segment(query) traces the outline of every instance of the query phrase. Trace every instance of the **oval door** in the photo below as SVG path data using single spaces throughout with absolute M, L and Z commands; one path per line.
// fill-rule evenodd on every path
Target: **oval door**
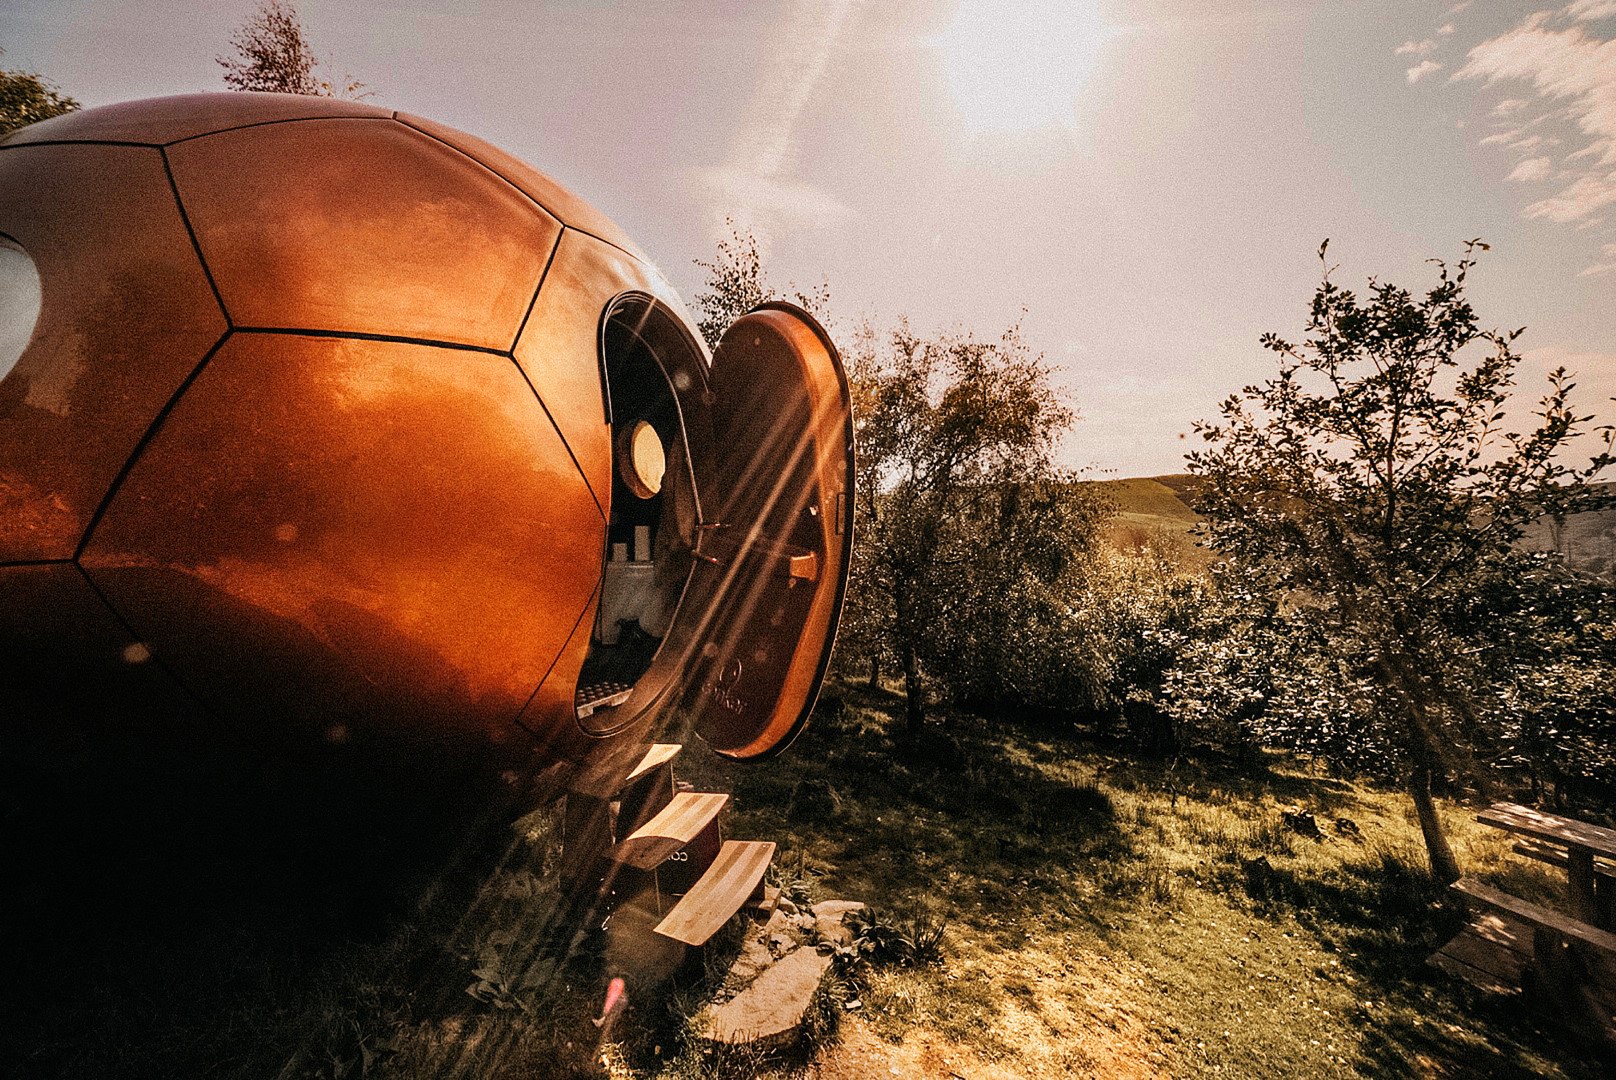
M 709 379 L 712 441 L 696 476 L 703 506 L 691 590 L 705 602 L 685 699 L 699 733 L 719 753 L 735 758 L 757 758 L 783 749 L 802 728 L 815 701 L 830 654 L 845 589 L 851 550 L 853 463 L 851 403 L 845 372 L 834 346 L 811 316 L 791 304 L 768 303 L 741 318 L 725 333 L 714 356 Z

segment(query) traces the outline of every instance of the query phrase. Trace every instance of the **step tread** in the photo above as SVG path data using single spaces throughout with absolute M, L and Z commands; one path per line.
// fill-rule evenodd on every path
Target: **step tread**
M 679 792 L 655 815 L 618 844 L 612 853 L 616 861 L 643 869 L 650 869 L 694 839 L 714 820 L 729 798 L 727 794 L 717 793 Z
M 703 945 L 743 906 L 756 890 L 774 854 L 776 843 L 766 841 L 732 841 L 724 842 L 717 857 L 702 877 L 655 928 L 655 932 L 693 946 Z
M 647 750 L 645 755 L 629 774 L 625 782 L 631 782 L 670 761 L 682 751 L 682 744 L 674 743 L 653 743 Z

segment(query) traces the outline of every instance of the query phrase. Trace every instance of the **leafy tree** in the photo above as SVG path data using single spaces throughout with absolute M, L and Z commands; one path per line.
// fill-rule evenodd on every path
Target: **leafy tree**
M 234 54 L 218 56 L 216 61 L 225 69 L 224 82 L 234 91 L 276 92 L 329 97 L 364 98 L 363 84 L 346 75 L 339 86 L 316 75 L 318 61 L 306 37 L 295 5 L 289 0 L 262 0 L 253 15 L 233 35 L 230 42 Z
M 0 69 L 0 136 L 22 127 L 45 119 L 77 110 L 81 107 L 76 100 L 60 92 L 53 83 L 32 72 Z
M 1317 701 L 1334 694 L 1335 748 L 1372 746 L 1402 777 L 1415 805 L 1435 876 L 1450 882 L 1460 873 L 1432 802 L 1432 782 L 1450 777 L 1485 783 L 1476 761 L 1491 736 L 1483 705 L 1491 687 L 1486 658 L 1508 644 L 1492 613 L 1502 583 L 1519 579 L 1519 539 L 1529 521 L 1602 506 L 1609 500 L 1588 482 L 1611 462 L 1611 429 L 1604 428 L 1605 446 L 1584 466 L 1568 465 L 1566 452 L 1590 421 L 1570 406 L 1571 379 L 1556 370 L 1524 434 L 1506 430 L 1505 413 L 1519 359 L 1512 346 L 1519 333 L 1482 330 L 1464 292 L 1479 244 L 1473 240 L 1455 266 L 1436 261 L 1438 281 L 1422 296 L 1372 279 L 1364 299 L 1334 283 L 1327 263 L 1299 346 L 1270 333 L 1261 342 L 1278 360 L 1277 375 L 1224 401 L 1220 421 L 1197 425 L 1209 447 L 1187 455 L 1189 467 L 1204 483 L 1195 507 L 1207 518 L 1207 537 L 1217 549 L 1267 582 L 1299 630 L 1312 638 L 1308 676 Z
M 1030 685 L 1011 686 L 1017 663 L 1036 660 L 1049 643 L 1041 627 L 1061 624 L 1060 582 L 1075 565 L 1074 555 L 1091 542 L 1103 509 L 1053 465 L 1057 437 L 1076 419 L 1051 388 L 1049 368 L 1013 327 L 994 341 L 961 332 L 924 339 L 903 323 L 883 338 L 865 335 L 853 363 L 858 474 L 856 543 L 864 547 L 860 589 L 865 621 L 877 630 L 903 669 L 908 734 L 919 734 L 925 720 L 922 661 L 929 658 L 957 692 L 1027 701 L 1035 697 Z
M 923 729 L 928 667 L 939 684 L 955 697 L 1028 704 L 1066 700 L 1066 690 L 1087 678 L 1072 646 L 1079 627 L 1066 600 L 1105 510 L 1101 500 L 1076 488 L 1052 463 L 1055 440 L 1075 419 L 1050 387 L 1048 366 L 1029 350 L 1014 327 L 995 341 L 960 333 L 925 339 L 903 323 L 886 335 L 866 327 L 845 340 L 853 398 L 858 466 L 854 548 L 850 583 L 836 648 L 844 666 L 849 656 L 865 660 L 873 685 L 887 659 L 899 664 L 904 675 L 909 733 Z M 702 335 L 713 344 L 736 318 L 777 294 L 767 281 L 755 239 L 731 224 L 713 262 L 697 261 L 709 274 L 695 302 Z M 795 301 L 824 320 L 827 289 L 793 290 Z

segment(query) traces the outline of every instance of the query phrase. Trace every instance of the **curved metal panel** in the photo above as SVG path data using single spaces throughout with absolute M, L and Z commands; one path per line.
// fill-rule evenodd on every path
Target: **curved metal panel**
M 605 525 L 558 435 L 511 359 L 392 342 L 237 333 L 215 355 L 141 455 L 92 535 L 81 559 L 88 573 L 162 661 L 205 699 L 281 735 L 317 728 L 333 739 L 375 727 L 446 738 L 473 731 L 502 738 L 562 649 L 598 580 Z
M 0 141 L 5 147 L 45 142 L 131 142 L 159 145 L 246 125 L 324 117 L 391 117 L 391 111 L 357 102 L 292 94 L 221 92 L 136 100 L 65 114 L 19 129 Z
M 515 346 L 514 357 L 537 389 L 576 458 L 604 513 L 608 510 L 612 487 L 612 433 L 607 419 L 601 366 L 599 329 L 608 305 L 617 294 L 643 284 L 642 268 L 621 251 L 590 236 L 568 229 L 564 233 L 530 316 Z
M 237 326 L 312 329 L 456 343 L 505 351 L 517 335 L 561 226 L 502 179 L 441 143 L 392 120 L 337 119 L 244 128 L 181 143 L 168 151 L 177 186 L 232 320 Z
M 399 121 L 449 145 L 481 163 L 519 189 L 564 224 L 591 234 L 643 260 L 644 256 L 623 231 L 605 215 L 561 185 L 525 162 L 481 139 L 434 121 L 399 111 L 395 116 Z
M 520 724 L 539 740 L 543 751 L 553 751 L 555 756 L 573 758 L 577 756 L 575 748 L 585 742 L 576 721 L 575 700 L 579 674 L 588 651 L 600 595 L 598 585 L 580 614 L 565 645 L 518 719 Z
M 819 690 L 834 639 L 851 555 L 853 460 L 850 393 L 840 359 L 821 328 L 805 312 L 786 304 L 767 304 L 737 321 L 722 338 L 711 371 L 713 448 L 710 471 L 698 477 L 706 520 L 687 597 L 705 621 L 703 656 L 688 676 L 696 728 L 717 752 L 736 758 L 756 758 L 784 749 L 805 724 Z
M 179 212 L 157 150 L 106 146 L 40 146 L 0 153 L 0 232 L 16 240 L 37 266 L 43 303 L 31 339 L 12 370 L 0 382 L 0 562 L 71 557 L 100 502 L 152 422 L 226 328 Z

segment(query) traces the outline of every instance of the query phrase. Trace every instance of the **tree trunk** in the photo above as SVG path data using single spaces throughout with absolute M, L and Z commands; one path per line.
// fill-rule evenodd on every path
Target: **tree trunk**
M 913 630 L 914 623 L 909 589 L 905 581 L 900 578 L 894 583 L 894 603 L 899 651 L 904 674 L 906 717 L 905 736 L 912 739 L 920 734 L 924 726 L 923 693 L 920 676 L 917 650 Z
M 1455 856 L 1446 838 L 1431 792 L 1432 771 L 1429 765 L 1415 765 L 1410 771 L 1407 786 L 1416 808 L 1418 819 L 1427 849 L 1433 876 L 1444 885 L 1454 883 L 1461 875 Z
M 869 659 L 869 670 L 867 688 L 872 691 L 879 689 L 880 685 L 880 654 L 872 654 Z
M 923 702 L 923 690 L 920 678 L 917 653 L 912 642 L 906 641 L 901 646 L 905 686 L 906 724 L 906 735 L 911 738 L 917 737 L 923 730 L 925 720 Z

